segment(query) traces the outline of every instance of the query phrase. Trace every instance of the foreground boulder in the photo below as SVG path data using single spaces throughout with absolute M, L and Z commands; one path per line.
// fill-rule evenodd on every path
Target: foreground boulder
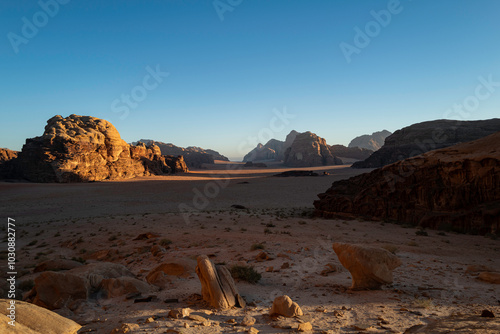
M 12 320 L 6 315 L 9 315 L 10 300 L 4 299 L 0 299 L 0 333 L 25 334 L 76 334 L 81 327 L 80 325 L 73 321 L 41 307 L 28 303 L 20 301 L 15 301 L 15 327 L 8 323 Z
M 479 139 L 500 131 L 500 119 L 489 119 L 491 120 L 469 121 L 445 120 L 438 120 L 419 123 L 400 129 L 385 139 L 385 144 L 377 151 L 365 160 L 357 162 L 352 165 L 353 168 L 377 168 L 433 150 L 452 146 L 457 144 L 471 141 Z
M 317 195 L 320 199 L 313 203 L 318 213 L 324 217 L 345 216 L 350 217 L 361 216 L 371 219 L 386 219 L 425 227 L 447 229 L 463 232 L 484 234 L 500 232 L 500 150 L 497 145 L 500 141 L 500 132 L 475 141 L 425 153 L 349 179 L 336 182 L 325 193 Z
M 286 150 L 284 158 L 284 165 L 292 167 L 308 167 L 317 166 L 338 165 L 343 164 L 341 160 L 333 155 L 324 139 L 311 132 L 305 132 L 297 135 L 291 146 Z
M 290 297 L 286 295 L 282 295 L 284 296 L 279 296 L 274 299 L 272 307 L 270 311 L 270 315 L 279 315 L 287 317 L 291 317 L 300 316 L 304 314 L 300 307 L 297 303 L 292 301 Z
M 202 298 L 213 307 L 220 309 L 227 309 L 233 306 L 241 307 L 245 307 L 245 302 L 239 293 L 228 269 L 224 266 L 215 266 L 211 260 L 206 255 L 202 255 L 197 258 L 196 272 L 200 280 L 202 288 Z
M 139 176 L 187 171 L 182 157 L 162 156 L 158 148 L 154 146 L 149 147 L 143 146 L 139 147 L 131 146 L 123 141 L 115 127 L 110 123 L 104 120 L 88 116 L 71 115 L 65 118 L 58 115 L 48 120 L 43 136 L 27 139 L 16 160 L 16 173 L 13 177 L 26 179 L 35 182 L 83 182 L 130 178 Z
M 380 289 L 382 285 L 391 284 L 393 280 L 392 271 L 403 263 L 394 255 L 385 249 L 351 244 L 334 243 L 333 248 L 343 266 L 348 269 L 352 276 L 352 284 L 351 289 L 355 290 L 376 289 Z

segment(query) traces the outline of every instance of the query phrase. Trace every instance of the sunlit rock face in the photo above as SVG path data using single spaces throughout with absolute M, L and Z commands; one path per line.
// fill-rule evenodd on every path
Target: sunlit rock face
M 72 115 L 65 118 L 58 115 L 48 120 L 43 136 L 27 139 L 18 158 L 18 176 L 33 182 L 82 182 L 132 178 L 138 176 L 186 171 L 187 169 L 182 158 L 162 156 L 159 152 L 159 148 L 153 145 L 149 147 L 139 147 L 131 146 L 121 139 L 120 135 L 114 126 L 109 122 L 95 117 Z
M 336 182 L 324 193 L 318 195 L 319 199 L 313 203 L 318 213 L 324 216 L 359 216 L 375 219 L 391 220 L 426 227 L 447 229 L 470 233 L 498 233 L 500 225 L 500 132 L 492 135 L 473 141 L 430 152 L 397 162 L 358 176 Z
M 343 164 L 341 160 L 333 155 L 324 139 L 311 132 L 305 132 L 297 135 L 291 146 L 286 150 L 284 164 L 291 167 L 306 167 L 319 166 L 336 165 Z

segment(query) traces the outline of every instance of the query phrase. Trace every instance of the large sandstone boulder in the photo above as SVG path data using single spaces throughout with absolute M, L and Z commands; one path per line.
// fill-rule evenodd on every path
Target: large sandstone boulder
M 123 141 L 115 127 L 110 123 L 104 120 L 88 116 L 71 115 L 65 118 L 58 115 L 48 120 L 43 136 L 28 139 L 16 161 L 19 169 L 19 176 L 33 182 L 80 182 L 127 178 L 153 174 L 163 174 L 173 172 L 176 166 L 182 163 L 178 157 L 163 157 L 155 147 L 148 147 L 134 148 Z M 185 166 L 176 171 L 188 170 Z
M 391 284 L 393 280 L 392 271 L 402 264 L 400 259 L 385 249 L 351 244 L 334 243 L 333 248 L 343 266 L 348 269 L 352 276 L 352 283 L 351 290 L 379 289 L 382 285 Z
M 202 255 L 197 258 L 196 272 L 199 278 L 202 288 L 202 296 L 204 300 L 217 309 L 227 309 L 233 306 L 243 307 L 245 306 L 245 302 L 239 294 L 233 279 L 228 269 L 224 266 L 215 266 L 211 260 L 206 255 Z
M 463 232 L 484 234 L 500 232 L 500 150 L 498 145 L 500 138 L 500 132 L 484 138 L 446 148 L 425 153 L 346 180 L 336 181 L 325 193 L 317 195 L 320 199 L 313 203 L 318 213 L 324 217 L 343 216 L 351 217 L 362 216 L 371 219 L 387 219 L 410 224 L 433 228 L 450 229 Z
M 362 135 L 355 138 L 349 143 L 348 148 L 354 148 L 356 147 L 373 151 L 379 150 L 384 144 L 386 137 L 390 136 L 392 133 L 386 130 L 375 132 L 370 135 Z
M 6 316 L 10 315 L 9 307 L 11 307 L 10 300 L 4 299 L 0 299 L 0 333 L 21 334 L 76 334 L 81 327 L 80 325 L 73 321 L 46 309 L 32 304 L 15 300 L 15 326 L 10 325 L 9 322 L 13 320 Z
M 306 167 L 319 166 L 336 165 L 343 164 L 341 160 L 333 155 L 324 139 L 311 132 L 305 132 L 297 135 L 291 146 L 285 151 L 284 165 L 292 167 Z
M 474 140 L 485 137 L 494 133 L 500 131 L 500 119 L 489 119 L 491 120 L 471 121 L 443 120 L 438 120 L 419 123 L 400 129 L 385 139 L 385 145 L 364 161 L 357 162 L 353 164 L 352 168 L 377 168 L 433 150 L 439 149 Z

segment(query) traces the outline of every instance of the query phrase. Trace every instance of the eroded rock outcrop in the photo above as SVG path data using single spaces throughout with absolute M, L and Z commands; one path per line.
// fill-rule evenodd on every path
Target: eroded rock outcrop
M 372 219 L 387 219 L 432 228 L 449 229 L 464 232 L 485 234 L 500 232 L 500 148 L 500 132 L 477 140 L 430 152 L 392 164 L 352 178 L 335 182 L 325 193 L 317 195 L 320 199 L 313 203 L 319 214 L 327 217 L 336 216 L 362 216 Z
M 351 289 L 355 290 L 380 289 L 382 285 L 391 284 L 393 280 L 392 271 L 402 264 L 400 259 L 385 249 L 352 244 L 334 243 L 333 248 L 343 266 L 348 269 L 352 276 L 352 284 Z
M 329 148 L 333 155 L 342 158 L 346 158 L 359 160 L 363 160 L 367 158 L 372 154 L 373 154 L 373 150 L 357 147 L 348 147 L 341 145 L 330 145 Z
M 135 143 L 138 144 L 142 143 L 148 145 L 154 144 L 160 148 L 161 154 L 166 155 L 178 156 L 182 156 L 188 167 L 196 168 L 200 168 L 204 164 L 213 164 L 215 160 L 229 161 L 229 159 L 218 152 L 210 149 L 205 149 L 198 147 L 192 146 L 185 148 L 177 146 L 171 143 L 165 143 L 148 139 L 142 139 Z
M 324 139 L 311 132 L 305 132 L 297 135 L 291 146 L 285 151 L 284 165 L 292 167 L 306 167 L 319 166 L 336 165 L 343 164 L 340 159 L 333 155 Z
M 433 150 L 452 146 L 460 143 L 472 141 L 492 134 L 496 132 L 500 131 L 500 119 L 489 119 L 491 120 L 471 121 L 443 120 L 438 120 L 419 123 L 400 129 L 385 139 L 385 145 L 365 160 L 353 164 L 352 168 L 377 168 Z
M 202 255 L 197 258 L 196 272 L 200 280 L 202 288 L 202 298 L 213 307 L 220 309 L 226 309 L 234 306 L 243 307 L 245 306 L 245 302 L 239 294 L 233 279 L 228 269 L 224 266 L 216 266 L 206 255 Z
M 4 148 L 0 148 L 0 179 L 13 177 L 15 173 L 15 161 L 17 157 L 19 152 Z
M 43 136 L 27 139 L 21 152 L 16 160 L 18 177 L 35 182 L 76 182 L 99 181 L 109 179 L 118 179 L 155 174 L 164 174 L 176 172 L 188 171 L 182 157 L 162 156 L 158 148 L 154 146 L 131 146 L 123 141 L 115 127 L 110 123 L 104 120 L 88 116 L 71 115 L 65 118 L 58 115 L 48 120 Z
M 375 132 L 370 135 L 362 135 L 355 138 L 349 143 L 348 147 L 351 148 L 358 147 L 363 149 L 367 149 L 372 151 L 376 151 L 382 147 L 386 138 L 392 133 L 386 130 Z

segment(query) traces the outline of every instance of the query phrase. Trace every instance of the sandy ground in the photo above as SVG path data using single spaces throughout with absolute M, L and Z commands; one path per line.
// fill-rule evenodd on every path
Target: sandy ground
M 117 255 L 108 259 L 126 266 L 140 279 L 144 279 L 149 271 L 161 262 L 180 261 L 191 265 L 186 278 L 173 278 L 162 291 L 150 293 L 157 297 L 150 302 L 139 303 L 122 298 L 92 300 L 75 313 L 65 309 L 57 312 L 76 321 L 84 326 L 80 332 L 109 333 L 123 323 L 139 324 L 138 333 L 195 333 L 246 332 L 249 328 L 237 325 L 245 315 L 252 315 L 258 321 L 252 326 L 262 333 L 293 333 L 301 322 L 311 322 L 314 333 L 402 333 L 417 325 L 434 324 L 435 328 L 426 333 L 500 333 L 500 286 L 480 281 L 466 270 L 469 265 L 481 265 L 500 270 L 500 242 L 486 237 L 456 234 L 451 232 L 428 231 L 428 236 L 416 235 L 416 229 L 381 222 L 332 220 L 310 217 L 312 201 L 334 181 L 364 172 L 340 166 L 317 170 L 328 170 L 333 175 L 317 177 L 277 178 L 268 176 L 285 170 L 274 165 L 266 169 L 229 170 L 220 163 L 209 170 L 201 170 L 179 176 L 143 178 L 120 182 L 73 184 L 0 183 L 0 204 L 4 215 L 16 218 L 18 252 L 19 282 L 33 280 L 32 268 L 43 260 L 58 258 L 86 258 L 97 251 L 106 250 L 117 251 Z M 252 265 L 263 277 L 256 285 L 238 281 L 237 286 L 249 305 L 246 309 L 215 310 L 196 299 L 202 288 L 194 271 L 195 259 L 199 254 L 207 254 L 216 263 Z M 333 242 L 356 243 L 384 247 L 393 251 L 404 263 L 394 271 L 394 284 L 378 291 L 350 291 L 350 274 L 340 264 L 331 246 Z M 270 318 L 268 314 L 274 296 L 287 294 L 303 308 L 304 315 L 298 318 Z M 171 308 L 189 307 L 192 312 L 209 320 L 209 327 L 187 319 L 172 320 L 166 316 Z M 149 250 L 152 245 L 160 243 L 163 238 L 172 241 L 167 252 L 155 258 Z M 263 250 L 251 250 L 258 243 L 272 260 L 259 262 L 254 257 Z M 144 240 L 132 240 L 144 232 L 156 233 L 160 237 Z M 199 193 L 204 194 L 206 206 L 197 205 L 193 198 Z M 498 318 L 479 318 L 483 309 L 491 310 Z M 179 204 L 191 207 L 188 214 L 179 213 Z M 231 209 L 232 204 L 244 205 L 248 210 Z M 328 266 L 336 271 L 321 274 Z M 0 244 L 1 249 L 7 249 L 4 239 Z M 165 299 L 179 299 L 166 304 Z

